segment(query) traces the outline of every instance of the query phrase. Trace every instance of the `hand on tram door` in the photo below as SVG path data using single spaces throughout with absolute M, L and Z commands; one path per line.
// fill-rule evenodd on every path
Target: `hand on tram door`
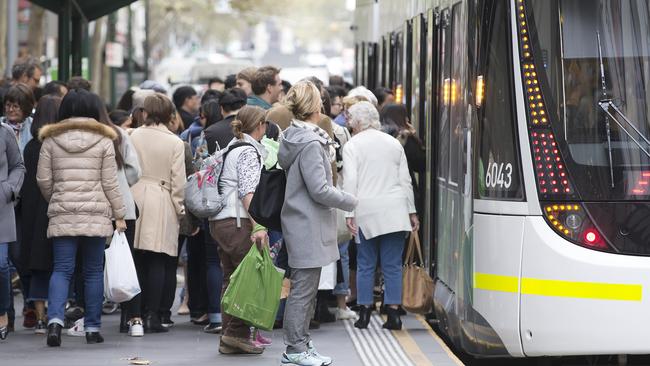
M 350 234 L 356 237 L 358 234 L 358 229 L 354 218 L 347 218 L 346 220 L 346 224 Z
M 414 231 L 420 230 L 419 229 L 420 224 L 417 214 L 413 213 L 411 214 L 410 215 L 410 220 L 413 232 Z
M 125 220 L 124 219 L 120 219 L 115 221 L 116 230 L 120 232 L 125 232 L 127 228 L 127 225 Z

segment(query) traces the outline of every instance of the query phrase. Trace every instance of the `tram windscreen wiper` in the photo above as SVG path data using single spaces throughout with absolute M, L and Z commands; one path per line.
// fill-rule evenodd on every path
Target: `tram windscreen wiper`
M 612 159 L 611 134 L 609 119 L 611 118 L 619 127 L 637 146 L 650 159 L 650 152 L 642 146 L 641 142 L 631 134 L 625 126 L 612 114 L 612 110 L 625 121 L 624 122 L 645 142 L 646 146 L 650 146 L 650 141 L 630 120 L 616 105 L 613 101 L 613 99 L 607 95 L 607 90 L 602 53 L 601 41 L 599 32 L 597 32 L 598 47 L 598 51 L 600 67 L 602 92 L 602 98 L 598 102 L 599 107 L 607 114 L 605 119 L 609 156 L 609 160 L 611 183 L 611 187 L 614 188 L 613 162 Z

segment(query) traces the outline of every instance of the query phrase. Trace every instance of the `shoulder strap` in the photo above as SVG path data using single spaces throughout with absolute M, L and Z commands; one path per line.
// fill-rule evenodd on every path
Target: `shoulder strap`
M 240 147 L 249 146 L 253 148 L 258 158 L 258 160 L 261 165 L 261 157 L 259 153 L 253 144 L 246 142 L 237 142 L 229 147 L 227 151 L 225 151 L 223 155 L 223 159 L 224 163 L 228 154 L 233 150 Z

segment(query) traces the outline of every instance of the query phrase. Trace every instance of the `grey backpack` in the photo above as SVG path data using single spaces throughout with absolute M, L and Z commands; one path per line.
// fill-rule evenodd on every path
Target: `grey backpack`
M 254 146 L 249 143 L 243 142 L 233 144 L 228 148 L 217 151 L 212 155 L 203 160 L 200 170 L 190 176 L 185 185 L 185 205 L 188 210 L 198 218 L 208 218 L 218 214 L 222 210 L 225 205 L 226 199 L 226 195 L 219 191 L 218 185 L 225 160 L 229 152 L 236 148 L 244 146 Z

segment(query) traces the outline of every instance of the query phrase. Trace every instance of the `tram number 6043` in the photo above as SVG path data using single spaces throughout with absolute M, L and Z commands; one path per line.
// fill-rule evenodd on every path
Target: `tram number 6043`
M 511 163 L 500 163 L 494 162 L 489 164 L 488 165 L 485 181 L 486 187 L 496 188 L 497 187 L 502 188 L 509 189 L 512 183 L 512 172 L 513 168 Z M 505 172 L 504 169 L 504 164 L 505 166 Z

